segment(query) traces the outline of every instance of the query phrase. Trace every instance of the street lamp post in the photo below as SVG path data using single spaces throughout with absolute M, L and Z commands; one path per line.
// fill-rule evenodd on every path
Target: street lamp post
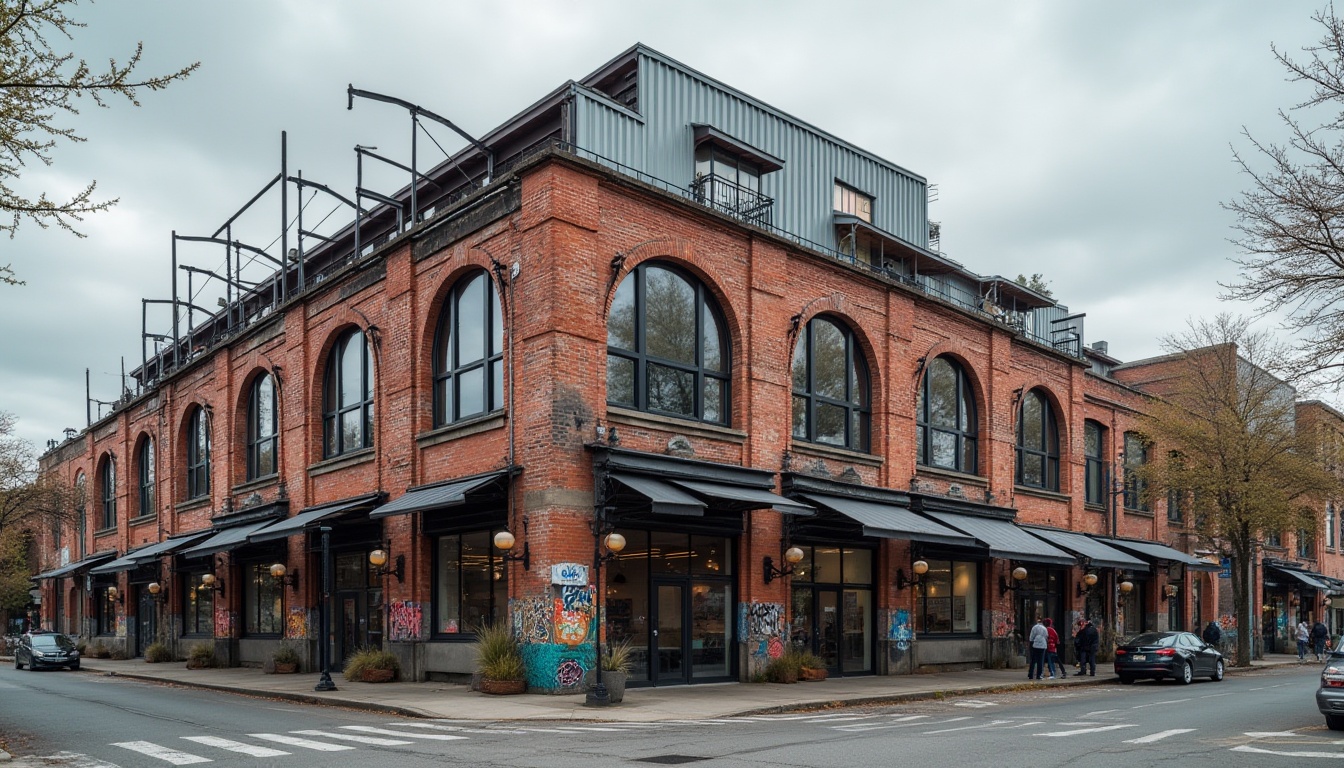
M 610 704 L 609 693 L 602 679 L 602 610 L 604 591 L 601 576 L 602 563 L 613 559 L 625 548 L 626 542 L 625 537 L 618 533 L 612 532 L 597 540 L 594 555 L 595 611 L 596 617 L 595 639 L 596 661 L 594 668 L 595 679 L 594 684 L 586 696 L 585 705 L 593 707 L 604 707 Z
M 321 677 L 313 690 L 321 692 L 334 691 L 338 690 L 330 675 L 330 600 L 331 584 L 329 539 L 331 527 L 323 525 L 320 529 L 321 535 L 322 563 L 322 591 L 320 611 L 320 624 L 319 653 L 321 668 Z

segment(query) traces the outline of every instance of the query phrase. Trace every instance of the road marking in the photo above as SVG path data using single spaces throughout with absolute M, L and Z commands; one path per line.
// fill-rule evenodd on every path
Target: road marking
M 979 724 L 922 732 L 924 735 L 936 734 L 973 729 L 992 727 L 996 725 L 1002 725 L 1011 722 L 1010 720 L 996 720 L 982 725 Z
M 1058 723 L 1058 725 L 1067 726 L 1095 726 L 1102 725 L 1105 723 L 1090 721 L 1067 721 Z
M 1085 715 L 1089 717 L 1104 714 L 1121 711 L 1117 709 L 1111 709 L 1109 710 L 1102 710 L 1090 712 Z
M 1138 726 L 1135 724 L 1122 724 L 1090 728 L 1076 729 L 1067 731 L 1051 732 L 1034 734 L 1035 736 L 1054 737 L 1061 737 L 1108 731 L 1134 727 Z
M 387 736 L 445 741 L 460 740 L 468 737 L 456 735 L 425 733 L 410 733 L 371 726 L 355 725 L 339 726 L 344 729 Z M 615 729 L 603 729 L 607 730 L 617 730 Z
M 343 751 L 356 749 L 354 747 L 342 744 L 331 744 L 282 734 L 260 733 L 251 733 L 250 737 L 318 751 Z
M 162 760 L 177 765 L 183 765 L 212 762 L 210 758 L 183 752 L 146 741 L 132 741 L 128 742 L 113 743 L 112 746 L 116 746 Z
M 862 732 L 873 730 L 905 728 L 917 725 L 926 725 L 931 723 L 909 722 L 919 720 L 926 719 L 930 716 L 916 715 L 897 718 L 891 722 L 895 724 L 878 724 L 870 723 L 833 726 L 833 729 L 848 732 Z
M 296 734 L 312 736 L 319 736 L 365 744 L 381 746 L 392 746 L 409 745 L 415 743 L 411 741 L 341 733 L 311 729 L 291 731 Z
M 1282 756 L 1312 758 L 1318 757 L 1322 758 L 1339 759 L 1344 758 L 1344 753 L 1334 752 L 1287 751 L 1269 750 L 1243 745 L 1231 748 L 1231 751 L 1276 755 Z
M 1127 740 L 1123 743 L 1140 744 L 1152 743 L 1173 736 L 1194 731 L 1196 729 L 1171 729 L 1131 740 Z
M 954 706 L 973 708 L 984 708 L 997 706 L 997 703 L 978 700 L 966 700 L 962 701 L 954 702 Z
M 1204 695 L 1198 698 L 1209 698 L 1225 696 L 1232 695 L 1232 692 L 1223 693 Z
M 467 728 L 459 726 L 451 726 L 432 723 L 419 723 L 391 722 L 386 724 L 401 727 L 405 727 L 451 731 L 456 732 L 482 734 L 524 734 L 530 732 L 526 730 L 498 728 L 494 729 L 478 728 Z M 645 724 L 636 724 L 642 727 Z M 659 727 L 655 725 L 650 727 Z
M 70 768 L 121 768 L 117 764 L 102 761 L 80 753 L 74 753 L 63 751 L 53 755 L 35 758 L 44 762 L 66 766 Z
M 1256 738 L 1290 737 L 1301 735 L 1295 732 L 1289 731 L 1287 732 L 1245 732 L 1244 735 L 1249 737 Z
M 1030 722 L 1021 723 L 1017 725 L 1008 726 L 1003 729 L 1017 728 L 1038 725 L 1045 723 L 1047 721 L 1028 721 Z
M 255 757 L 275 757 L 288 755 L 292 753 L 266 747 L 252 745 L 224 738 L 212 736 L 188 736 L 183 738 L 198 743 L 248 755 Z
M 1167 704 L 1182 703 L 1191 701 L 1191 698 L 1184 698 L 1184 699 L 1161 701 L 1138 705 L 1131 707 L 1135 709 Z

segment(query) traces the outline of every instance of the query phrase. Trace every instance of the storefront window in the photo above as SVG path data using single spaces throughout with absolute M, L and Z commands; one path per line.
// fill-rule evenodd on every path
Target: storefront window
M 214 590 L 202 586 L 200 582 L 202 573 L 188 573 L 184 592 L 185 600 L 183 622 L 184 622 L 183 633 L 189 635 L 213 635 Z
M 116 601 L 109 592 L 111 585 L 103 585 L 94 587 L 95 619 L 95 633 L 99 635 L 113 635 L 116 631 Z
M 978 579 L 978 563 L 928 559 L 929 569 L 923 578 L 918 604 L 917 631 L 929 634 L 974 634 L 979 632 Z
M 283 609 L 282 605 L 283 583 L 269 574 L 270 562 L 265 563 L 249 563 L 244 566 L 244 633 L 250 635 L 282 634 L 283 629 Z
M 508 569 L 492 546 L 493 531 L 479 531 L 470 533 L 442 536 L 437 539 L 434 620 L 434 632 L 439 635 L 454 635 L 473 631 L 482 624 L 493 624 L 507 619 L 508 603 Z

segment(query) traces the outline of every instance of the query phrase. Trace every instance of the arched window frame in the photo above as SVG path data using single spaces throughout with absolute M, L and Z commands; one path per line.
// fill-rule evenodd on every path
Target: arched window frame
M 86 535 L 88 531 L 88 516 L 87 512 L 88 500 L 87 476 L 81 469 L 76 475 L 74 483 L 77 509 L 76 508 L 78 537 L 79 537 L 78 552 L 81 560 L 86 553 Z
M 871 380 L 868 367 L 854 333 L 849 326 L 835 318 L 819 316 L 808 322 L 799 335 L 795 348 L 792 368 L 793 380 L 793 437 L 800 440 L 838 446 L 857 451 L 867 452 L 871 451 Z M 821 323 L 832 328 L 844 338 L 841 352 L 845 358 L 842 364 L 845 377 L 841 398 L 820 394 L 817 379 L 818 363 L 817 334 L 821 329 Z M 819 434 L 819 416 L 825 408 L 843 412 L 839 439 L 834 439 L 829 435 Z
M 153 439 L 146 435 L 140 442 L 137 456 L 138 472 L 138 488 L 139 506 L 138 515 L 142 517 L 149 516 L 156 514 L 156 486 L 155 448 Z
M 731 389 L 730 384 L 732 355 L 723 315 L 704 283 L 670 264 L 656 261 L 640 264 L 629 273 L 618 287 L 611 311 L 614 316 L 619 303 L 626 300 L 621 293 L 628 289 L 634 294 L 627 298 L 633 306 L 633 348 L 626 348 L 613 344 L 612 316 L 608 316 L 608 403 L 647 412 L 723 425 L 729 425 L 731 409 Z M 652 269 L 666 270 L 692 288 L 695 316 L 694 363 L 672 360 L 648 353 L 647 276 Z M 650 401 L 650 370 L 668 370 L 670 375 L 691 374 L 694 384 L 690 412 L 680 412 L 654 407 Z M 630 366 L 631 382 L 630 398 L 622 399 L 615 384 L 618 367 Z M 707 361 L 707 340 L 711 335 L 717 352 L 718 369 Z M 707 327 L 711 320 L 716 332 L 709 335 Z
M 278 400 L 274 377 L 269 373 L 263 373 L 256 378 L 250 390 L 248 404 L 246 468 L 246 479 L 250 481 L 276 475 L 278 471 Z M 268 411 L 262 406 L 268 406 Z
M 465 276 L 454 285 L 444 303 L 436 331 L 433 354 L 433 390 L 434 426 L 438 427 L 500 410 L 504 407 L 503 336 L 503 320 L 499 294 L 488 272 L 481 270 Z M 470 343 L 479 342 L 480 353 L 469 360 L 462 359 L 471 346 L 463 328 L 474 321 L 480 324 L 471 336 Z M 468 317 L 467 309 L 475 298 L 480 298 L 479 307 L 471 307 L 476 317 Z
M 1094 420 L 1086 420 L 1084 424 L 1085 492 L 1085 503 L 1092 505 L 1104 505 L 1106 489 L 1105 455 L 1106 443 L 1106 427 Z
M 323 458 L 331 458 L 373 446 L 374 392 L 370 347 L 366 336 L 362 330 L 353 330 L 341 337 L 333 347 L 327 363 L 324 385 Z M 341 402 L 341 394 L 345 391 L 346 361 L 352 355 L 357 356 L 354 361 L 358 366 L 359 381 L 354 401 Z M 358 435 L 347 436 L 343 427 L 347 422 L 358 425 Z
M 117 525 L 116 506 L 116 482 L 115 459 L 110 455 L 106 455 L 100 468 L 100 478 L 101 507 L 102 515 L 100 529 L 104 530 L 113 528 Z
M 1148 443 L 1141 433 L 1131 431 L 1124 433 L 1124 460 L 1125 474 L 1123 490 L 1123 504 L 1125 509 L 1143 512 L 1151 512 L 1151 505 L 1147 495 L 1147 484 L 1138 471 L 1148 462 Z
M 1016 485 L 1056 492 L 1059 488 L 1059 431 L 1058 422 L 1050 400 L 1040 388 L 1025 392 L 1018 407 L 1017 422 Z M 1028 430 L 1027 425 L 1028 408 L 1040 408 L 1039 428 Z M 1038 478 L 1031 465 L 1039 463 L 1040 474 Z
M 975 404 L 969 378 L 964 368 L 958 361 L 946 356 L 939 356 L 929 363 L 922 379 L 917 408 L 917 461 L 921 465 L 972 474 L 978 474 L 978 422 Z M 957 423 L 952 425 L 932 422 L 930 384 L 935 368 L 941 365 L 948 365 L 954 374 L 955 390 L 954 397 L 957 404 Z M 954 460 L 951 465 L 933 463 L 933 442 L 940 435 L 950 438 L 954 444 Z
M 186 447 L 187 496 L 188 500 L 202 498 L 210 493 L 210 464 L 211 440 L 209 418 L 206 409 L 198 406 L 192 411 L 187 432 Z

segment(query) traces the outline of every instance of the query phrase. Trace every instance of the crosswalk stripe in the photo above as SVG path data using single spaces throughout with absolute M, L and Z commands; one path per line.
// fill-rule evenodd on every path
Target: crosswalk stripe
M 356 749 L 352 746 L 341 744 L 333 744 L 281 734 L 263 733 L 253 733 L 248 736 L 278 743 L 320 751 L 344 751 Z
M 313 729 L 291 731 L 291 733 L 308 736 L 318 736 L 378 746 L 398 746 L 414 744 L 412 741 L 393 739 L 325 731 Z
M 464 736 L 432 733 L 410 733 L 370 726 L 354 725 L 345 725 L 340 728 L 367 733 L 389 736 L 445 741 L 460 740 L 468 738 Z
M 266 747 L 253 745 L 215 736 L 187 736 L 181 738 L 194 742 L 256 757 L 275 757 L 288 755 L 292 753 Z
M 1129 740 L 1127 740 L 1123 743 L 1140 744 L 1152 743 L 1169 737 L 1194 731 L 1196 729 L 1172 729 Z
M 982 728 L 987 728 L 1012 722 L 1008 720 L 995 720 L 985 724 L 979 724 L 921 732 L 926 735 L 936 734 Z
M 183 752 L 147 741 L 133 741 L 129 742 L 112 743 L 112 745 L 153 757 L 177 765 L 183 765 L 212 762 L 210 758 Z
M 1065 731 L 1052 732 L 1033 734 L 1037 736 L 1056 737 L 1061 737 L 1116 730 L 1126 728 L 1137 727 L 1136 724 L 1123 724 L 1089 728 L 1076 729 Z

